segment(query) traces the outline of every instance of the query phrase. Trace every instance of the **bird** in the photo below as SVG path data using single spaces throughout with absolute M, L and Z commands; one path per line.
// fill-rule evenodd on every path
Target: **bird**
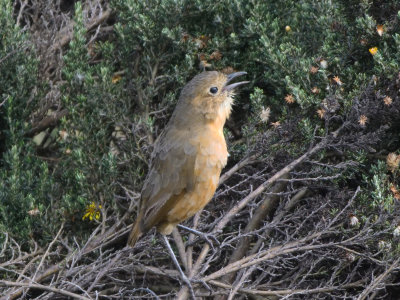
M 165 128 L 155 142 L 153 151 L 150 159 L 149 170 L 142 189 L 138 215 L 129 236 L 127 245 L 133 247 L 141 236 L 154 227 L 164 236 L 170 234 L 177 225 L 200 211 L 212 198 L 216 190 L 221 172 L 227 163 L 228 153 L 223 130 L 224 125 L 231 113 L 235 88 L 249 82 L 245 81 L 230 83 L 234 78 L 247 74 L 246 72 L 235 72 L 228 75 L 218 71 L 203 71 L 194 77 L 183 88 L 173 113 Z

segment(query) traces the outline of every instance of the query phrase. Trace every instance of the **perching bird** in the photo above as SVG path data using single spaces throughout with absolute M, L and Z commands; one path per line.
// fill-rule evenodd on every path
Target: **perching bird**
M 197 75 L 184 87 L 172 116 L 165 129 L 156 141 L 151 158 L 150 168 L 141 193 L 141 200 L 138 217 L 128 239 L 128 245 L 133 247 L 141 236 L 155 226 L 160 233 L 164 235 L 170 234 L 176 225 L 190 217 L 200 210 L 210 201 L 216 190 L 222 168 L 226 165 L 228 155 L 227 148 L 223 132 L 223 127 L 230 114 L 233 101 L 233 89 L 248 81 L 228 84 L 235 77 L 246 74 L 246 72 L 238 72 L 227 75 L 216 71 L 207 71 Z

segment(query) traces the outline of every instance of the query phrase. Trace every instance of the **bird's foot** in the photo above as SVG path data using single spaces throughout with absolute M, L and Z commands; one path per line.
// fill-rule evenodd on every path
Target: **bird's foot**
M 214 244 L 216 244 L 218 248 L 220 245 L 220 243 L 213 234 L 209 234 L 201 232 L 191 228 L 178 224 L 177 226 L 185 230 L 198 236 L 199 238 L 192 241 L 186 244 L 186 248 L 192 246 L 198 242 L 202 239 L 203 240 L 214 250 Z

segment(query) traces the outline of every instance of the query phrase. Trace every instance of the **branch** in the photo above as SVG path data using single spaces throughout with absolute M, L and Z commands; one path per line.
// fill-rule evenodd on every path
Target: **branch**
M 36 278 L 38 272 L 42 266 L 45 259 L 48 255 L 51 248 L 56 241 L 60 235 L 62 231 L 64 226 L 64 222 L 63 222 L 59 230 L 56 235 L 52 241 L 49 245 L 45 253 L 42 257 L 38 267 L 37 267 L 35 272 L 32 278 L 34 282 Z
M 0 280 L 0 286 L 20 287 L 31 288 L 39 289 L 47 291 L 56 293 L 77 299 L 86 300 L 92 300 L 92 298 L 88 298 L 77 294 L 60 289 L 55 288 L 47 286 L 40 284 L 25 283 L 19 282 L 13 282 L 2 280 Z
M 322 288 L 308 289 L 291 289 L 271 291 L 272 290 L 255 290 L 251 289 L 239 288 L 238 291 L 239 292 L 247 294 L 265 296 L 281 296 L 299 294 L 305 295 L 310 294 L 319 293 L 323 292 L 324 293 L 330 292 L 343 289 L 351 289 L 357 287 L 361 287 L 366 280 L 359 280 L 359 281 L 343 285 Z M 231 289 L 235 288 L 233 286 L 219 281 L 214 280 L 210 280 L 209 283 L 215 286 L 231 290 Z
M 217 278 L 226 274 L 246 268 L 273 258 L 282 255 L 295 252 L 299 252 L 312 250 L 321 248 L 330 247 L 336 245 L 336 243 L 321 244 L 315 245 L 303 245 L 304 243 L 322 236 L 325 232 L 319 232 L 317 233 L 297 241 L 292 242 L 274 247 L 246 257 L 242 259 L 230 264 L 207 276 L 201 280 L 208 281 Z
M 259 156 L 259 154 L 255 154 L 246 158 L 239 162 L 235 165 L 229 170 L 224 173 L 220 178 L 218 186 L 219 185 L 220 185 L 228 179 L 235 173 L 240 169 L 247 165 L 251 164 L 257 161 L 257 159 Z
M 271 215 L 274 211 L 280 199 L 280 198 L 277 194 L 281 192 L 286 188 L 287 184 L 288 183 L 280 182 L 275 185 L 270 194 L 266 196 L 264 200 L 257 208 L 253 216 L 249 221 L 243 232 L 244 236 L 240 239 L 237 245 L 235 250 L 229 259 L 229 263 L 232 263 L 242 258 L 246 253 L 250 246 L 250 243 L 253 236 L 247 235 L 258 228 L 267 215 Z M 231 283 L 236 273 L 231 273 L 230 275 L 225 277 L 223 281 Z M 282 176 L 285 179 L 289 177 L 287 173 Z
M 367 298 L 369 293 L 370 293 L 376 289 L 380 283 L 382 283 L 389 274 L 397 267 L 398 267 L 400 261 L 400 257 L 393 262 L 387 270 L 373 280 L 371 282 L 358 297 L 357 300 L 363 300 Z
M 72 40 L 73 36 L 73 28 L 75 24 L 75 22 L 71 22 L 71 23 L 60 31 L 58 35 L 55 39 L 55 41 L 51 47 L 53 51 L 57 49 L 61 48 L 65 46 Z M 109 18 L 111 14 L 111 9 L 107 9 L 103 14 L 86 26 L 86 31 L 89 31 L 95 28 Z

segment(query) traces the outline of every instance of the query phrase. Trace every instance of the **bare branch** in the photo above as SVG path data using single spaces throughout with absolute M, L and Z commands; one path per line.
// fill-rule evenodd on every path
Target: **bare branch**
M 13 282 L 2 280 L 0 280 L 0 286 L 8 286 L 19 287 L 32 288 L 44 290 L 52 292 L 77 299 L 86 300 L 91 300 L 92 298 L 83 297 L 83 296 L 63 290 L 47 286 L 40 284 L 25 283 L 19 282 Z

